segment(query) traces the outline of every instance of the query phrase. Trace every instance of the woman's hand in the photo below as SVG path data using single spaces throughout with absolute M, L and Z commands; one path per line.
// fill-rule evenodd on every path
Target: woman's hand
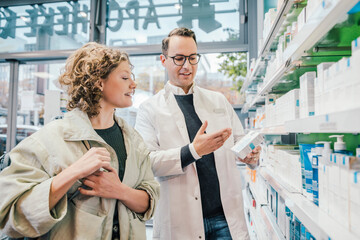
M 92 196 L 96 196 L 106 198 L 116 199 L 120 201 L 131 210 L 137 213 L 144 213 L 149 207 L 149 200 L 150 198 L 147 192 L 143 190 L 134 189 L 121 182 L 115 169 L 111 167 L 104 167 L 107 171 L 98 171 L 91 175 L 87 177 L 83 180 L 83 184 L 92 189 L 79 188 L 81 194 Z
M 104 148 L 91 148 L 88 152 L 84 154 L 81 158 L 55 176 L 51 184 L 50 190 L 49 203 L 49 210 L 51 210 L 66 193 L 73 184 L 78 180 L 88 176 L 97 171 L 101 168 L 110 168 L 110 153 Z
M 69 167 L 68 168 L 76 175 L 77 179 L 81 179 L 90 175 L 97 171 L 101 168 L 109 168 L 110 166 L 110 153 L 106 150 L 108 149 L 104 148 L 93 147 L 85 154 L 78 160 L 75 162 Z
M 96 196 L 106 198 L 119 199 L 119 195 L 123 194 L 126 190 L 127 186 L 122 184 L 117 173 L 115 169 L 111 167 L 106 167 L 106 171 L 97 171 L 92 174 L 88 176 L 81 182 L 85 185 L 91 189 L 79 188 L 81 194 L 92 196 Z

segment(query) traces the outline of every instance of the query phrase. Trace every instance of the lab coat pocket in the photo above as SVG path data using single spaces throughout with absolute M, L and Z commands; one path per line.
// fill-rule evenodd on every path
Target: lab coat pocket
M 53 228 L 51 232 L 50 239 L 55 240 L 71 239 L 75 240 L 80 239 L 94 240 L 101 239 L 102 234 L 103 230 L 104 221 L 106 216 L 98 216 L 87 212 L 77 207 L 70 201 L 68 204 L 68 211 L 66 217 Z
M 219 131 L 225 128 L 232 128 L 231 122 L 229 116 L 224 113 L 218 113 L 213 115 L 211 119 L 209 119 L 208 132 L 209 133 L 211 133 Z M 230 148 L 232 147 L 234 141 L 233 134 L 231 134 L 224 144 L 225 147 Z
M 209 125 L 208 126 L 208 131 L 211 130 L 211 132 L 215 132 L 225 128 L 231 128 L 231 122 L 228 116 L 224 113 L 214 113 L 208 120 Z

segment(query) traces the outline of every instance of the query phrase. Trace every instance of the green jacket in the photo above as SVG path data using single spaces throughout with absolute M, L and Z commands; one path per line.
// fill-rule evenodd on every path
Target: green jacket
M 82 184 L 78 182 L 72 186 L 68 192 L 50 212 L 48 195 L 53 177 L 84 155 L 87 150 L 82 141 L 87 139 L 93 147 L 105 147 L 111 154 L 111 166 L 118 170 L 118 161 L 114 150 L 97 135 L 92 126 L 87 114 L 77 108 L 65 114 L 63 119 L 53 121 L 17 145 L 10 153 L 11 165 L 0 173 L 0 230 L 12 237 L 18 237 L 22 235 L 30 237 L 36 237 L 49 232 L 51 239 L 111 239 L 113 218 L 116 200 L 85 196 L 80 194 L 70 201 L 66 200 Z M 123 131 L 127 154 L 126 166 L 123 183 L 133 188 L 145 190 L 150 195 L 150 208 L 143 214 L 134 213 L 119 201 L 118 207 L 121 239 L 146 239 L 144 222 L 152 217 L 159 195 L 159 185 L 154 179 L 149 160 L 149 153 L 140 135 L 120 118 L 114 117 Z

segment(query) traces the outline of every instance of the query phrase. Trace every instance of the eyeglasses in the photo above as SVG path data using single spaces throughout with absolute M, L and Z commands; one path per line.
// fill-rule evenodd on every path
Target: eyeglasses
M 188 56 L 181 55 L 171 56 L 167 56 L 171 58 L 172 58 L 175 65 L 179 66 L 183 66 L 185 64 L 187 57 L 188 59 L 188 60 L 191 65 L 195 65 L 199 62 L 201 55 L 199 54 L 192 54 Z

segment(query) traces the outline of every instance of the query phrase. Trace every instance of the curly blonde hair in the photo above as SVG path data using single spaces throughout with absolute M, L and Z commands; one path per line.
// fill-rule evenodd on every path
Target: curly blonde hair
M 128 54 L 117 49 L 107 47 L 103 45 L 94 42 L 90 42 L 74 52 L 67 60 L 62 74 L 60 75 L 59 80 L 60 84 L 67 87 L 67 91 L 70 98 L 66 109 L 70 110 L 77 108 L 88 114 L 89 118 L 99 115 L 100 101 L 103 96 L 100 87 L 100 80 L 105 79 L 106 80 L 110 73 L 123 61 L 127 61 L 133 69 L 133 66 L 130 61 Z

